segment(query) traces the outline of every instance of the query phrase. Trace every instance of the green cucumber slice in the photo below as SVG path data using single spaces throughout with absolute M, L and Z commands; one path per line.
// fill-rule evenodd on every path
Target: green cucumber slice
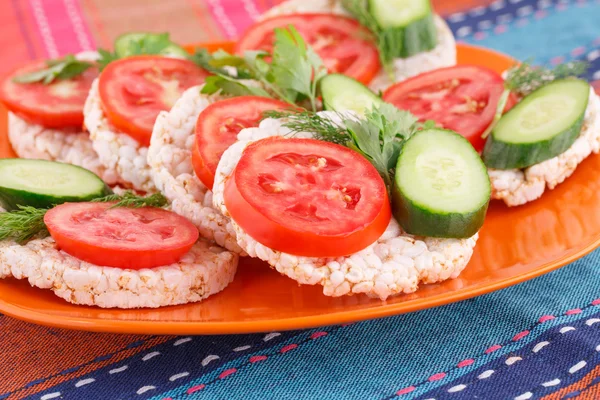
M 330 110 L 339 112 L 349 110 L 356 112 L 360 115 L 364 115 L 367 110 L 371 110 L 373 107 L 383 103 L 383 100 L 364 85 L 356 80 L 347 76 L 340 74 L 329 74 L 322 78 L 319 83 L 325 110 Z
M 146 46 L 151 48 L 154 43 L 164 41 L 165 34 L 161 34 L 140 32 L 134 32 L 125 34 L 118 37 L 115 42 L 115 53 L 120 58 L 127 57 L 135 54 L 131 47 L 132 42 L 144 39 Z M 161 55 L 174 57 L 185 58 L 189 57 L 190 54 L 177 44 L 171 43 L 172 44 L 165 48 L 160 53 Z
M 18 205 L 40 208 L 47 208 L 67 202 L 76 202 L 87 201 L 107 195 L 111 192 L 104 182 L 95 174 L 81 167 L 49 161 L 28 159 L 0 159 L 0 205 L 8 211 L 16 209 Z
M 491 193 L 491 187 L 486 168 L 481 159 L 468 140 L 453 131 L 438 129 L 428 129 L 417 133 L 406 142 L 401 151 L 396 168 L 395 180 L 392 191 L 394 216 L 407 233 L 420 236 L 451 238 L 467 238 L 473 236 L 483 225 Z
M 579 79 L 563 79 L 551 83 L 531 93 L 501 118 L 486 141 L 483 153 L 484 162 L 488 167 L 498 169 L 518 169 L 525 168 L 555 157 L 566 151 L 574 142 L 580 133 L 589 98 L 590 88 L 588 83 Z
M 406 58 L 422 52 L 429 51 L 436 47 L 437 43 L 437 30 L 434 20 L 431 5 L 429 0 L 369 0 L 369 10 L 381 29 L 385 32 L 389 42 L 395 42 L 394 48 L 397 49 L 393 55 L 395 57 Z

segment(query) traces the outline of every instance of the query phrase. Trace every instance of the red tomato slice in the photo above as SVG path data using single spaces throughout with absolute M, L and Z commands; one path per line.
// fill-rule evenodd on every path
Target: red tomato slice
M 361 155 L 343 146 L 311 139 L 294 139 L 268 138 L 255 142 L 246 148 L 233 174 L 226 183 L 224 195 L 226 205 L 233 219 L 250 235 L 259 242 L 275 250 L 302 256 L 317 257 L 334 257 L 352 254 L 365 248 L 376 241 L 386 229 L 391 217 L 391 210 L 385 185 L 375 168 Z
M 215 174 L 221 156 L 237 139 L 237 134 L 245 128 L 258 126 L 264 112 L 270 110 L 285 109 L 291 107 L 287 103 L 269 98 L 254 96 L 241 96 L 213 103 L 201 112 L 198 118 L 196 128 L 196 140 L 192 154 L 192 160 L 195 172 L 198 177 L 208 189 L 213 187 Z
M 93 81 L 98 75 L 98 70 L 94 67 L 90 68 L 80 75 L 69 80 L 57 80 L 47 85 L 40 83 L 32 83 L 22 84 L 11 81 L 16 76 L 48 68 L 45 61 L 39 61 L 18 69 L 4 79 L 0 84 L 0 101 L 12 112 L 26 120 L 50 128 L 65 128 L 74 127 L 81 128 L 83 124 L 83 112 L 84 104 Z
M 430 119 L 435 121 L 443 127 L 457 132 L 467 138 L 478 151 L 482 150 L 486 141 L 480 137 L 492 121 L 496 110 L 498 101 L 504 89 L 502 77 L 495 72 L 482 67 L 467 65 L 460 65 L 427 72 L 396 84 L 387 89 L 382 97 L 385 101 L 393 104 L 400 109 L 408 110 L 417 116 L 422 121 Z M 506 109 L 509 109 L 516 102 L 516 98 L 512 94 Z
M 332 14 L 292 14 L 270 18 L 255 24 L 247 31 L 237 43 L 236 48 L 236 53 L 242 53 L 247 50 L 264 50 L 271 53 L 274 40 L 274 29 L 286 27 L 292 24 L 319 55 L 330 72 L 335 73 L 341 73 L 352 77 L 367 85 L 379 71 L 381 66 L 378 51 L 373 40 L 369 40 L 371 33 L 354 19 Z
M 60 249 L 79 259 L 96 265 L 127 269 L 153 268 L 178 262 L 191 248 L 200 236 L 196 227 L 186 219 L 172 212 L 157 208 L 111 208 L 111 203 L 66 203 L 49 210 L 44 217 L 44 221 L 52 237 Z
M 148 146 L 155 120 L 159 113 L 170 109 L 186 89 L 203 83 L 209 73 L 187 60 L 155 56 L 136 56 L 115 61 L 109 64 L 102 72 L 99 79 L 99 93 L 103 107 L 108 119 L 116 128 L 129 135 L 143 145 Z

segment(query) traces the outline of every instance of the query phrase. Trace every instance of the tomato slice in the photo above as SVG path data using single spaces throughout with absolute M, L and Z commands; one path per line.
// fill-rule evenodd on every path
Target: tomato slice
M 357 21 L 351 18 L 332 14 L 291 14 L 267 19 L 251 26 L 237 43 L 236 48 L 236 53 L 242 53 L 247 50 L 264 50 L 268 52 L 272 51 L 274 39 L 274 29 L 286 27 L 292 24 L 319 55 L 330 72 L 335 73 L 341 73 L 352 77 L 367 85 L 379 71 L 381 66 L 378 51 L 375 45 L 370 32 Z
M 391 217 L 391 210 L 385 185 L 375 168 L 361 155 L 343 146 L 311 139 L 284 139 L 277 136 L 255 142 L 246 148 L 233 174 L 226 183 L 224 195 L 225 203 L 233 219 L 255 240 L 275 250 L 302 256 L 317 257 L 334 257 L 352 254 L 365 248 L 377 240 L 387 228 Z
M 93 81 L 98 75 L 98 70 L 94 67 L 87 69 L 82 75 L 66 80 L 57 80 L 47 85 L 40 82 L 23 84 L 11 81 L 14 77 L 48 68 L 45 61 L 38 61 L 20 68 L 4 78 L 0 84 L 0 101 L 11 111 L 27 121 L 47 127 L 60 129 L 74 127 L 81 128 L 83 124 L 83 112 L 84 104 Z
M 151 268 L 168 265 L 178 262 L 192 247 L 199 237 L 199 233 L 196 227 L 186 219 L 172 212 L 157 208 L 110 208 L 112 203 L 66 203 L 47 211 L 44 221 L 52 237 L 60 249 L 79 259 L 96 265 L 127 269 Z
M 414 114 L 422 121 L 430 119 L 435 121 L 443 127 L 458 132 L 469 140 L 476 150 L 481 151 L 486 141 L 480 137 L 492 121 L 497 107 L 498 101 L 504 89 L 502 77 L 495 72 L 482 67 L 469 65 L 460 65 L 427 72 L 396 84 L 387 89 L 382 97 L 385 101 L 393 104 L 400 109 L 408 110 Z M 516 98 L 512 94 L 506 109 L 510 109 L 516 102 Z
M 109 64 L 102 72 L 99 79 L 99 93 L 103 107 L 108 119 L 116 128 L 132 137 L 143 145 L 148 146 L 156 118 L 161 111 L 169 111 L 186 89 L 203 83 L 209 73 L 187 60 L 155 56 L 136 56 L 115 61 Z
M 286 109 L 290 107 L 289 103 L 263 97 L 253 96 L 240 96 L 217 102 L 210 105 L 200 113 L 196 126 L 196 140 L 192 154 L 192 161 L 196 175 L 207 188 L 212 188 L 217 167 L 222 154 L 237 140 L 237 134 L 245 128 L 258 126 L 264 112 L 270 110 Z

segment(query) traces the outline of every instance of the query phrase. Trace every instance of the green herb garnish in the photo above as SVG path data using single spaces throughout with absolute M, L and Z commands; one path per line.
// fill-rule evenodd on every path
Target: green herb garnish
M 366 112 L 364 118 L 360 119 L 351 114 L 343 113 L 337 113 L 340 123 L 335 122 L 325 116 L 313 112 L 289 110 L 283 111 L 267 111 L 264 116 L 270 118 L 284 118 L 288 120 L 282 125 L 296 132 L 312 132 L 315 139 L 326 141 L 346 146 L 358 152 L 368 159 L 381 175 L 387 187 L 391 190 L 395 166 L 400 151 L 404 142 L 420 129 L 433 127 L 434 122 L 419 123 L 417 117 L 405 110 L 400 110 L 388 103 L 384 103 Z
M 308 132 L 313 133 L 314 137 L 317 139 L 342 145 L 346 145 L 350 138 L 349 134 L 343 125 L 337 124 L 328 118 L 311 111 L 291 110 L 282 111 L 276 110 L 270 110 L 263 113 L 263 118 L 284 119 L 288 120 L 283 124 L 294 133 L 303 132 Z
M 72 55 L 68 55 L 60 59 L 46 61 L 47 68 L 29 73 L 17 76 L 12 79 L 14 82 L 24 84 L 28 83 L 41 82 L 44 84 L 49 84 L 56 80 L 63 80 L 75 77 L 83 73 L 89 68 L 93 66 L 93 64 L 88 62 L 78 60 Z
M 177 44 L 170 40 L 170 36 L 169 33 L 161 33 L 157 34 L 151 33 L 140 34 L 139 37 L 131 38 L 127 41 L 127 46 L 118 52 L 116 50 L 113 52 L 101 49 L 97 50 L 100 55 L 98 62 L 98 64 L 101 71 L 110 63 L 121 58 L 139 55 L 168 55 L 171 48 L 180 48 Z
M 533 66 L 529 60 L 520 64 L 516 64 L 508 70 L 504 84 L 505 89 L 499 100 L 493 121 L 482 135 L 482 138 L 487 138 L 500 119 L 502 115 L 511 92 L 523 97 L 544 86 L 554 81 L 571 77 L 576 77 L 585 74 L 589 66 L 586 62 L 578 61 L 558 65 L 552 68 Z
M 146 197 L 139 196 L 131 191 L 127 191 L 122 194 L 112 194 L 92 200 L 94 202 L 117 202 L 111 208 L 125 207 L 126 208 L 156 207 L 163 207 L 167 205 L 167 199 L 160 193 L 156 193 Z
M 18 206 L 19 210 L 8 212 L 0 213 L 0 240 L 4 240 L 9 239 L 14 240 L 20 244 L 38 235 L 43 238 L 49 234 L 44 223 L 44 216 L 48 209 L 40 209 L 28 206 Z
M 119 59 L 119 57 L 114 52 L 110 52 L 106 50 L 103 49 L 99 49 L 97 50 L 100 56 L 97 62 L 100 70 L 101 71 L 110 63 Z
M 44 216 L 49 209 L 18 205 L 18 210 L 8 212 L 0 213 L 0 240 L 12 239 L 19 243 L 23 243 L 34 237 L 47 237 L 49 234 L 44 223 Z M 163 207 L 167 205 L 167 201 L 165 197 L 159 193 L 144 197 L 138 196 L 130 190 L 121 195 L 113 194 L 92 200 L 95 202 L 117 202 L 109 208 L 123 207 L 130 208 L 153 207 Z
M 207 49 L 199 48 L 195 50 L 194 54 L 190 56 L 190 60 L 192 61 L 202 68 L 217 75 L 221 75 L 236 79 L 252 79 L 253 75 L 247 68 L 244 58 L 230 54 L 224 50 L 220 49 L 213 53 L 209 53 Z
M 287 28 L 275 28 L 275 41 L 272 55 L 262 51 L 248 51 L 241 57 L 230 56 L 226 58 L 223 53 L 219 58 L 205 59 L 201 61 L 213 68 L 222 68 L 226 65 L 234 66 L 248 74 L 244 77 L 258 81 L 263 88 L 253 87 L 235 77 L 221 71 L 216 71 L 215 77 L 207 78 L 207 83 L 201 91 L 205 94 L 212 94 L 220 90 L 224 93 L 233 95 L 250 94 L 273 97 L 293 105 L 302 100 L 307 99 L 312 110 L 316 112 L 317 104 L 317 82 L 328 73 L 320 58 L 306 43 L 302 37 L 292 25 Z M 271 62 L 265 59 L 270 56 Z M 222 61 L 220 66 L 218 60 Z

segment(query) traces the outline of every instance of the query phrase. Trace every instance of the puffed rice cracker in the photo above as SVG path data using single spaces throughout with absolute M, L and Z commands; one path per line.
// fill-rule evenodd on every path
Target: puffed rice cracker
M 236 240 L 234 230 L 228 219 L 212 206 L 212 193 L 197 177 L 192 167 L 191 154 L 195 139 L 195 127 L 198 116 L 208 105 L 223 98 L 218 95 L 205 95 L 200 93 L 202 86 L 198 86 L 187 89 L 169 112 L 160 112 L 155 124 L 148 153 L 148 161 L 152 178 L 157 188 L 163 193 L 170 203 L 172 211 L 185 217 L 198 227 L 201 235 L 236 253 L 243 253 Z

